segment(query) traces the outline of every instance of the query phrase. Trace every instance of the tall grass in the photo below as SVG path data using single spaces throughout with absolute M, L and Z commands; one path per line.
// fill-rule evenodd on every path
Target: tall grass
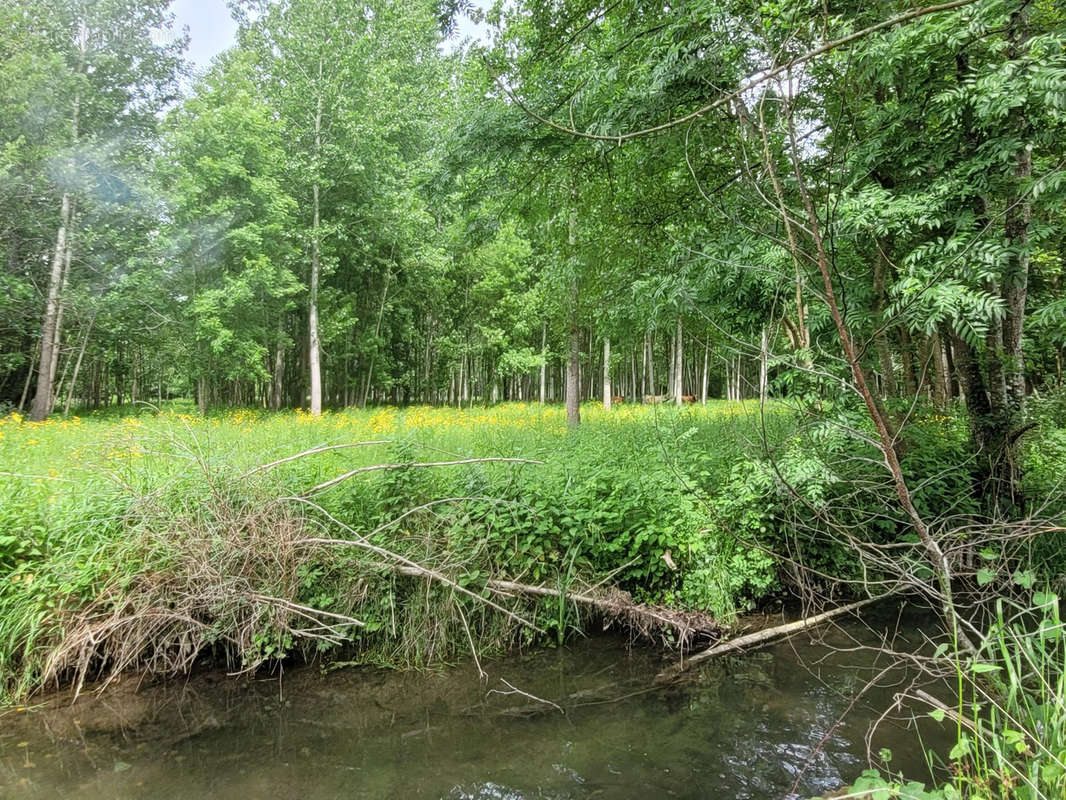
M 581 431 L 567 433 L 563 409 L 522 403 L 468 410 L 429 408 L 353 410 L 313 418 L 303 414 L 237 410 L 201 418 L 181 406 L 31 423 L 13 415 L 0 419 L 0 678 L 1 695 L 20 698 L 47 680 L 76 682 L 130 668 L 166 674 L 187 669 L 194 659 L 210 654 L 238 670 L 292 654 L 320 654 L 398 666 L 447 660 L 472 647 L 481 651 L 542 635 L 559 641 L 577 625 L 573 606 L 556 598 L 512 601 L 517 615 L 530 619 L 538 634 L 463 594 L 494 576 L 570 590 L 608 583 L 631 592 L 639 600 L 695 607 L 727 617 L 772 586 L 773 564 L 752 566 L 753 580 L 737 579 L 738 543 L 716 531 L 704 500 L 726 485 L 731 467 L 757 448 L 761 427 L 752 404 L 716 403 L 706 408 L 586 407 Z M 336 536 L 335 519 L 378 548 L 450 576 L 450 585 L 398 574 L 368 549 L 308 546 L 305 539 Z M 542 464 L 478 463 L 428 469 L 402 468 L 359 475 L 314 495 L 315 507 L 284 500 L 360 466 L 491 457 L 529 458 Z M 773 436 L 788 428 L 790 416 L 778 411 L 769 416 Z
M 1058 596 L 1050 591 L 1035 591 L 1029 604 L 1000 599 L 977 654 L 955 660 L 950 681 L 956 685 L 955 703 L 947 703 L 925 690 L 919 690 L 915 699 L 933 706 L 928 715 L 940 723 L 953 727 L 956 743 L 947 754 L 930 754 L 948 776 L 939 786 L 928 788 L 920 783 L 896 781 L 870 769 L 846 791 L 832 796 L 838 798 L 925 800 L 1059 800 L 1066 795 L 1066 627 L 1063 623 Z
M 1057 595 L 1047 591 L 1034 592 L 1030 606 L 999 599 L 994 620 L 977 657 L 959 667 L 966 688 L 954 715 L 958 729 L 958 741 L 950 756 L 955 775 L 952 783 L 960 797 L 1017 798 L 1024 800 L 1050 800 L 1066 797 L 1066 636 Z

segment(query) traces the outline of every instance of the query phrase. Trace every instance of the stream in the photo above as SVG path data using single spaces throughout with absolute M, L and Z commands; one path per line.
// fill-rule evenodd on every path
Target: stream
M 568 647 L 517 654 L 481 664 L 488 676 L 482 680 L 472 660 L 441 671 L 396 673 L 364 667 L 323 672 L 309 666 L 278 676 L 238 680 L 210 674 L 139 689 L 132 680 L 100 694 L 84 694 L 75 705 L 55 701 L 37 710 L 0 711 L 0 797 L 219 800 L 362 798 L 430 798 L 434 800 L 581 800 L 585 798 L 755 798 L 808 797 L 840 787 L 867 767 L 867 732 L 908 678 L 899 668 L 883 674 L 874 687 L 861 691 L 890 661 L 873 650 L 882 630 L 898 624 L 894 616 L 866 627 L 851 622 L 741 655 L 727 656 L 667 685 L 656 683 L 655 675 L 673 660 L 658 650 L 606 634 L 578 641 Z M 879 724 L 871 747 L 892 749 L 892 767 L 911 778 L 929 779 L 921 745 L 904 712 Z M 924 744 L 945 752 L 937 733 L 923 728 Z

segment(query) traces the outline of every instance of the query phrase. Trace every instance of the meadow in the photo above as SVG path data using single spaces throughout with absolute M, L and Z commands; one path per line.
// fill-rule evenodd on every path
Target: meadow
M 172 675 L 207 657 L 239 670 L 294 656 L 406 666 L 429 664 L 537 640 L 560 641 L 586 623 L 575 606 L 558 597 L 489 599 L 486 581 L 503 579 L 565 591 L 626 591 L 637 601 L 700 611 L 726 622 L 777 586 L 774 561 L 726 532 L 719 517 L 732 476 L 792 426 L 790 413 L 774 406 L 761 415 L 757 404 L 716 401 L 704 406 L 586 406 L 582 428 L 568 433 L 562 407 L 515 403 L 488 408 L 389 407 L 311 415 L 239 409 L 201 417 L 180 404 L 27 422 L 15 413 L 0 419 L 0 681 L 7 697 L 21 697 L 43 685 L 79 682 L 130 669 Z

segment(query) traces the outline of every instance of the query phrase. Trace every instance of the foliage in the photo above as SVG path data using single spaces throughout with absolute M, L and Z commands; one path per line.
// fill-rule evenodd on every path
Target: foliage
M 1066 794 L 1066 713 L 1061 700 L 1066 687 L 1066 634 L 1060 612 L 1058 595 L 1048 591 L 1034 591 L 1029 602 L 1019 603 L 1002 600 L 995 605 L 995 616 L 976 656 L 955 662 L 956 678 L 959 689 L 956 707 L 936 707 L 928 714 L 938 723 L 954 727 L 958 739 L 946 759 L 952 778 L 935 790 L 883 776 L 875 770 L 868 771 L 839 797 L 910 798 L 936 800 L 974 800 L 996 798 L 1027 800 L 1049 800 Z M 937 651 L 941 656 L 947 645 Z
M 719 403 L 675 412 L 652 407 L 585 408 L 587 424 L 578 436 L 568 435 L 562 408 L 518 403 L 464 411 L 419 407 L 311 415 L 238 410 L 202 419 L 183 406 L 33 423 L 13 414 L 0 420 L 0 454 L 8 468 L 0 477 L 6 501 L 0 513 L 0 558 L 9 577 L 0 585 L 0 664 L 6 693 L 22 694 L 37 687 L 45 676 L 68 681 L 126 666 L 168 673 L 185 668 L 195 658 L 213 655 L 235 668 L 251 668 L 264 659 L 330 653 L 381 664 L 424 664 L 454 657 L 469 648 L 466 625 L 481 649 L 500 648 L 524 633 L 448 587 L 397 575 L 361 549 L 299 545 L 302 538 L 369 536 L 372 544 L 451 574 L 459 585 L 477 588 L 491 577 L 562 588 L 608 582 L 643 600 L 711 612 L 724 620 L 764 597 L 775 585 L 773 560 L 739 545 L 715 526 L 702 495 L 724 484 L 718 471 L 744 451 L 755 420 L 738 404 Z M 406 468 L 366 473 L 312 497 L 322 512 L 283 500 L 355 467 L 501 455 L 538 460 L 541 464 L 476 463 L 432 469 Z M 548 631 L 563 636 L 580 622 L 570 604 L 523 607 Z M 317 628 L 290 604 L 358 619 L 361 627 L 340 625 L 344 635 L 313 635 Z M 254 473 L 255 467 L 314 447 L 360 441 L 382 444 L 327 450 Z M 713 441 L 721 449 L 718 460 L 701 459 Z M 789 414 L 774 413 L 777 428 L 787 428 Z M 677 480 L 679 470 L 692 482 L 693 491 Z M 352 529 L 336 528 L 325 513 Z

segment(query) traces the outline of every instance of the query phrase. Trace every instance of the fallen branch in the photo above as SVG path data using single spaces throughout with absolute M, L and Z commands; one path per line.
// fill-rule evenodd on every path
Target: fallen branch
M 716 635 L 720 632 L 720 626 L 710 618 L 698 613 L 678 611 L 651 605 L 634 603 L 628 593 L 615 589 L 601 595 L 591 595 L 564 591 L 543 586 L 523 584 L 511 581 L 493 579 L 486 582 L 486 588 L 499 593 L 561 598 L 594 608 L 610 619 L 623 621 L 643 634 L 648 635 L 652 629 L 673 629 L 680 635 L 679 642 L 682 646 L 695 634 Z
M 678 634 L 678 643 L 683 649 L 694 634 L 717 635 L 721 629 L 714 620 L 702 614 L 675 610 L 650 605 L 634 603 L 628 593 L 615 589 L 596 595 L 569 592 L 549 587 L 496 579 L 485 581 L 485 588 L 494 593 L 506 596 L 518 595 L 563 598 L 595 609 L 611 621 L 621 621 L 640 634 L 650 637 L 652 631 L 673 630 Z M 353 535 L 352 540 L 327 537 L 310 537 L 299 540 L 297 544 L 352 546 L 367 550 L 385 558 L 390 563 L 382 565 L 398 574 L 410 577 L 426 578 L 443 583 L 497 610 L 518 622 L 539 632 L 543 632 L 535 625 L 495 602 L 460 585 L 446 575 L 373 543 L 368 538 L 334 517 L 319 505 L 300 495 L 283 499 L 308 505 L 323 515 L 327 520 Z M 448 498 L 425 505 L 437 503 L 475 498 Z M 375 533 L 393 524 L 397 519 L 379 528 Z
M 761 646 L 786 637 L 798 632 L 812 628 L 839 616 L 853 612 L 863 607 L 886 598 L 891 595 L 882 595 L 852 603 L 790 623 L 765 629 L 721 643 L 693 655 L 686 660 L 665 670 L 657 677 L 661 679 L 671 677 L 692 666 L 714 657 L 737 650 Z
M 486 457 L 436 462 L 415 462 L 380 464 L 361 467 L 349 471 L 313 487 L 302 494 L 301 497 L 308 497 L 344 481 L 358 474 L 374 471 L 451 466 L 479 463 L 502 463 L 543 464 L 544 462 L 531 459 L 503 457 Z
M 255 467 L 240 475 L 241 480 L 259 472 L 268 470 L 280 465 L 308 456 L 323 452 L 372 445 L 389 444 L 392 440 L 373 440 L 316 447 L 272 462 Z
M 517 694 L 530 699 L 538 703 L 545 704 L 553 707 L 565 715 L 565 710 L 555 702 L 542 698 L 536 696 L 517 688 L 507 681 L 501 678 L 501 682 L 508 687 L 509 691 L 490 689 L 487 694 L 489 695 L 493 694 L 508 695 Z
M 334 545 L 351 546 L 371 551 L 395 563 L 390 567 L 399 573 L 429 578 L 449 586 L 455 590 L 491 607 L 517 622 L 540 633 L 545 633 L 542 629 L 510 610 L 460 585 L 455 581 L 436 570 L 423 566 L 403 556 L 369 542 L 356 531 L 330 514 L 319 505 L 300 495 L 283 499 L 305 504 L 316 510 L 332 523 L 358 538 L 348 540 L 322 537 L 303 538 L 295 544 Z

